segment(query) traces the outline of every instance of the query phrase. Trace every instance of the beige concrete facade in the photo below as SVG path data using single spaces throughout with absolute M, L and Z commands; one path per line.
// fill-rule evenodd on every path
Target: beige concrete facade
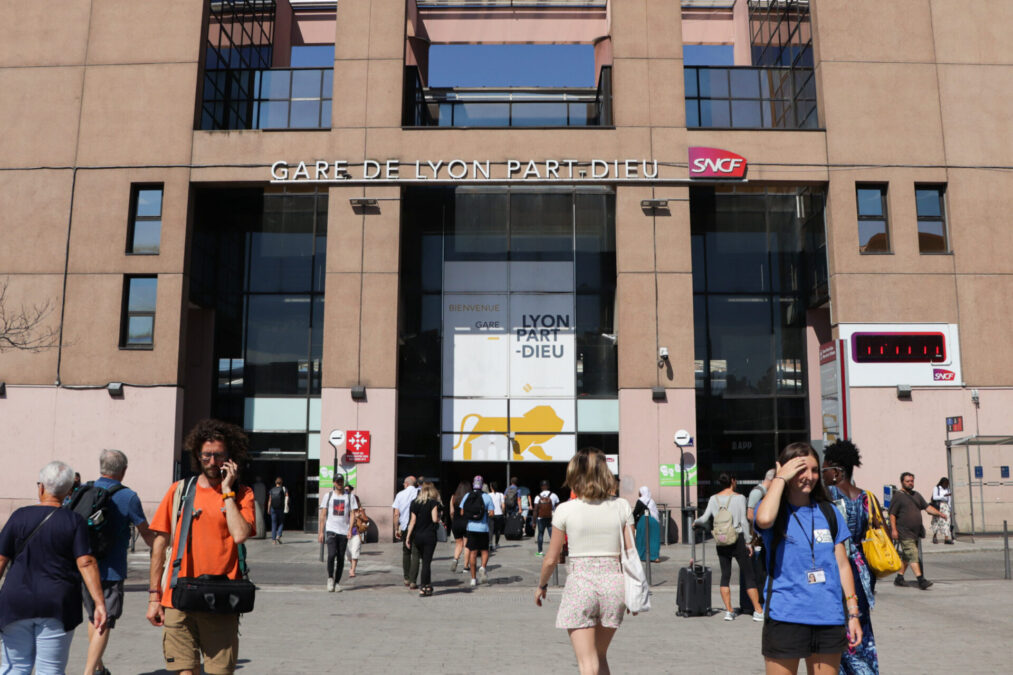
M 44 323 L 60 329 L 61 344 L 39 352 L 0 351 L 0 378 L 8 389 L 0 404 L 0 437 L 8 438 L 0 484 L 0 504 L 20 504 L 45 460 L 62 457 L 88 476 L 101 447 L 120 447 L 131 456 L 132 478 L 147 507 L 161 498 L 181 442 L 184 400 L 201 400 L 186 354 L 194 188 L 210 186 L 268 186 L 272 161 L 344 160 L 356 168 L 365 160 L 490 159 L 494 176 L 501 179 L 507 159 L 657 159 L 663 181 L 615 185 L 621 482 L 623 496 L 632 497 L 640 484 L 659 489 L 657 464 L 676 461 L 671 434 L 680 427 L 695 433 L 693 298 L 687 147 L 722 147 L 748 158 L 750 183 L 824 187 L 831 324 L 933 322 L 959 324 L 964 387 L 919 390 L 897 418 L 892 387 L 853 393 L 855 439 L 866 454 L 869 487 L 896 480 L 898 470 L 915 466 L 943 475 L 943 415 L 971 414 L 969 389 L 981 388 L 982 433 L 1010 433 L 1007 416 L 1013 373 L 1009 299 L 1013 293 L 1009 214 L 1013 209 L 1013 135 L 1007 113 L 1013 106 L 1013 9 L 1005 0 L 811 3 L 820 128 L 806 131 L 686 129 L 683 83 L 683 24 L 688 45 L 734 40 L 737 64 L 749 58 L 743 4 L 712 21 L 666 0 L 615 0 L 556 40 L 612 39 L 614 127 L 527 129 L 404 128 L 402 114 L 406 38 L 472 42 L 517 41 L 534 30 L 544 43 L 552 36 L 533 9 L 501 31 L 465 14 L 432 22 L 428 36 L 403 0 L 358 0 L 336 3 L 332 128 L 312 131 L 196 131 L 206 2 L 187 0 L 158 9 L 127 2 L 7 0 L 0 16 L 0 275 L 9 279 L 8 303 L 53 306 Z M 330 457 L 329 428 L 372 428 L 373 460 L 359 469 L 360 494 L 385 533 L 396 478 L 397 374 L 401 186 L 359 183 L 329 186 L 321 457 Z M 119 346 L 124 275 L 158 275 L 154 349 L 126 351 Z M 125 254 L 131 184 L 164 183 L 160 254 L 137 256 Z M 891 251 L 883 256 L 859 253 L 855 183 L 887 184 Z M 939 256 L 919 253 L 914 185 L 945 184 L 950 252 Z M 349 197 L 379 198 L 378 213 L 357 213 L 348 204 Z M 639 206 L 650 197 L 670 200 L 668 213 L 651 215 Z M 112 400 L 102 389 L 111 381 L 128 384 L 123 400 Z M 921 429 L 915 448 L 898 429 L 898 422 Z M 351 402 L 350 387 L 366 386 L 368 402 Z M 819 373 L 809 367 L 809 396 L 819 393 Z M 669 349 L 671 369 L 658 368 L 658 347 Z M 667 402 L 653 402 L 651 388 L 666 388 Z M 678 497 L 668 489 L 654 493 L 673 503 Z

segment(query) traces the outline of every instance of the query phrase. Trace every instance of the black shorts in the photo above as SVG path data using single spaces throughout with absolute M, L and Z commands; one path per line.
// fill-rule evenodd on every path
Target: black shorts
M 101 581 L 108 619 L 107 627 L 111 629 L 115 627 L 116 620 L 122 615 L 123 605 L 124 581 L 119 579 L 114 581 Z M 94 603 L 86 587 L 82 583 L 82 594 L 83 604 L 89 623 L 94 619 Z
M 467 539 L 467 546 L 470 551 L 489 551 L 489 532 L 479 532 L 469 531 L 466 533 Z
M 801 659 L 816 654 L 842 654 L 847 648 L 847 631 L 844 625 L 821 626 L 778 621 L 767 617 L 762 630 L 762 644 L 761 649 L 763 656 L 778 659 Z
M 460 539 L 467 536 L 466 530 L 467 522 L 468 521 L 463 518 L 458 517 L 453 519 L 451 525 L 451 530 L 455 539 Z

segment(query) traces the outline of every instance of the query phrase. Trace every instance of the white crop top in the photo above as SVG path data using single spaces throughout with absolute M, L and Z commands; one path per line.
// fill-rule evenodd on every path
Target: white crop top
M 582 499 L 572 499 L 559 505 L 553 515 L 552 526 L 566 533 L 570 557 L 612 556 L 617 558 L 620 553 L 620 528 L 622 523 L 632 524 L 632 509 L 626 499 L 615 498 L 601 501 L 586 501 Z

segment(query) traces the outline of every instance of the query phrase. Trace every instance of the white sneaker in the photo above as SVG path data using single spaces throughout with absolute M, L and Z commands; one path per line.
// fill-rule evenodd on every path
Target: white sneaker
M 478 573 L 478 579 L 480 583 L 487 583 L 488 580 L 486 568 L 484 566 L 479 568 Z
M 736 615 L 732 612 L 726 611 L 724 616 L 724 620 L 727 621 L 733 621 Z
M 343 589 L 342 588 L 339 584 L 334 584 L 334 592 L 342 592 Z
M 335 586 L 336 586 L 334 581 L 333 578 L 328 578 L 326 586 L 328 592 L 334 592 L 335 590 Z
M 761 612 L 756 612 L 754 611 L 752 615 L 753 620 L 757 622 L 763 622 L 764 620 L 764 614 Z
M 458 563 L 458 558 L 454 558 L 450 568 L 450 571 L 453 573 L 457 571 Z
M 472 587 L 476 587 L 477 584 L 476 579 L 472 578 L 470 581 L 469 585 Z

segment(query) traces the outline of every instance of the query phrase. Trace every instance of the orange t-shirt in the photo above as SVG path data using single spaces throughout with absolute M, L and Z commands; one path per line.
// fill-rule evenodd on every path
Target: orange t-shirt
M 181 559 L 180 577 L 194 577 L 204 574 L 220 575 L 224 574 L 233 579 L 239 578 L 238 549 L 228 529 L 220 487 L 204 488 L 195 482 L 194 510 L 201 513 L 191 522 L 190 535 L 190 544 Z M 149 525 L 152 530 L 167 533 L 171 530 L 172 505 L 176 484 L 174 483 L 165 495 Z M 238 488 L 236 500 L 243 518 L 253 530 L 255 521 L 254 495 L 251 488 L 244 486 Z M 162 606 L 171 608 L 171 579 L 172 573 L 170 568 L 162 594 Z M 177 520 L 173 538 L 169 566 L 175 558 L 176 545 L 180 534 L 180 528 Z

